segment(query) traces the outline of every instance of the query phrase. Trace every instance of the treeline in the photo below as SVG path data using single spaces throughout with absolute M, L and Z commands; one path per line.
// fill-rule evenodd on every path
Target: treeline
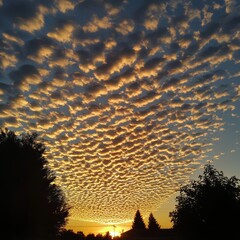
M 110 240 L 114 237 L 114 240 L 120 240 L 138 237 L 142 238 L 143 237 L 157 237 L 161 232 L 160 226 L 157 222 L 152 213 L 149 215 L 148 222 L 148 226 L 146 226 L 139 210 L 137 210 L 132 224 L 132 228 L 131 230 L 124 233 L 123 233 L 121 237 L 120 236 L 112 237 L 108 231 L 105 235 L 99 234 L 95 235 L 93 234 L 89 234 L 85 236 L 81 231 L 76 233 L 72 230 L 62 230 L 60 234 L 60 240 Z
M 13 131 L 1 130 L 0 135 L 0 171 L 1 205 L 0 212 L 1 238 L 15 240 L 77 240 L 86 239 L 111 240 L 109 233 L 105 235 L 99 235 L 90 234 L 86 236 L 81 232 L 75 233 L 71 230 L 64 229 L 69 213 L 70 206 L 68 205 L 61 189 L 54 182 L 55 177 L 54 173 L 48 166 L 48 162 L 44 155 L 45 148 L 43 143 L 38 140 L 36 134 L 26 134 L 16 135 Z M 223 173 L 216 170 L 211 164 L 206 164 L 203 174 L 199 176 L 199 179 L 191 182 L 187 185 L 180 188 L 180 194 L 176 199 L 176 203 L 175 210 L 170 213 L 171 220 L 173 223 L 173 230 L 163 238 L 164 232 L 160 227 L 155 218 L 150 213 L 148 227 L 145 226 L 140 211 L 137 211 L 132 225 L 132 229 L 122 234 L 121 239 L 132 240 L 174 239 L 189 240 L 217 240 L 224 239 L 239 240 L 240 232 L 240 187 L 239 180 L 235 177 L 227 178 Z
M 65 229 L 61 231 L 59 235 L 59 240 L 112 240 L 112 236 L 111 236 L 108 231 L 105 235 L 99 234 L 92 234 L 84 235 L 84 233 L 80 231 L 76 233 L 72 230 L 69 230 Z M 120 239 L 117 237 L 113 239 Z

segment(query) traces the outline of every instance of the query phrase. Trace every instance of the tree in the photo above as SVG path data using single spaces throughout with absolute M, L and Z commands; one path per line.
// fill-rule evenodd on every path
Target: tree
M 176 199 L 177 203 L 174 211 L 169 214 L 174 225 L 174 229 L 186 239 L 197 239 L 197 237 L 204 239 L 222 239 L 223 236 L 227 236 L 227 239 L 239 239 L 240 233 L 239 227 L 240 211 L 240 189 L 239 180 L 235 177 L 228 178 L 224 176 L 222 172 L 217 171 L 212 165 L 207 164 L 202 175 L 199 176 L 199 180 L 193 181 L 188 185 L 181 187 L 180 194 Z
M 150 213 L 149 217 L 148 226 L 148 230 L 150 234 L 154 235 L 159 233 L 160 227 L 158 223 L 154 217 L 152 213 Z
M 146 227 L 141 215 L 139 210 L 136 211 L 138 212 L 136 212 L 134 220 L 132 225 L 132 229 L 135 230 L 146 230 Z
M 85 238 L 84 234 L 82 233 L 84 232 L 79 232 L 75 233 L 73 230 L 69 229 L 67 230 L 65 229 L 61 231 L 60 238 L 58 239 L 63 240 L 84 240 Z
M 64 196 L 60 188 L 54 183 L 55 177 L 52 171 L 47 167 L 48 162 L 43 155 L 45 150 L 44 145 L 37 140 L 37 134 L 22 134 L 18 136 L 13 131 L 1 130 L 0 135 L 0 173 L 1 203 L 0 214 L 1 218 L 0 223 L 2 230 L 0 235 L 8 235 L 8 239 L 54 239 L 65 224 L 69 208 L 66 203 Z

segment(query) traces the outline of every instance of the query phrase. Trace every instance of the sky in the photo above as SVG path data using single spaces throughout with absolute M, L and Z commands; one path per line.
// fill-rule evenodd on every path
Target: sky
M 146 219 L 152 211 L 162 227 L 172 227 L 167 213 L 173 210 L 175 196 L 180 187 L 202 172 L 203 165 L 209 161 L 229 176 L 235 175 L 240 178 L 240 149 L 239 145 L 240 91 L 240 2 L 236 0 L 148 0 L 50 0 L 0 0 L 0 127 L 20 132 L 37 132 L 46 145 L 45 156 L 56 175 L 56 182 L 62 189 L 71 208 L 68 227 L 77 230 L 103 232 L 115 224 L 118 231 L 126 230 L 130 226 L 137 208 Z

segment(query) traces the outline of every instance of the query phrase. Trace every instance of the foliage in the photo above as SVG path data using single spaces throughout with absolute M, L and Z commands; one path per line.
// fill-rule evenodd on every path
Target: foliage
M 17 136 L 14 132 L 6 130 L 2 130 L 0 134 L 0 187 L 2 192 L 0 213 L 2 230 L 1 235 L 8 235 L 8 239 L 54 239 L 58 233 L 65 224 L 69 209 L 65 201 L 64 195 L 59 187 L 54 184 L 55 177 L 52 171 L 47 167 L 48 162 L 43 155 L 45 150 L 44 145 L 37 141 L 37 134 L 24 134 Z
M 145 224 L 142 218 L 141 214 L 139 210 L 136 211 L 138 212 L 136 212 L 134 220 L 132 225 L 132 229 L 135 230 L 145 230 L 146 228 Z
M 223 173 L 216 170 L 212 165 L 209 164 L 205 166 L 203 174 L 199 176 L 199 180 L 193 181 L 180 189 L 180 194 L 176 199 L 177 203 L 176 208 L 170 215 L 174 224 L 174 229 L 187 239 L 197 239 L 197 237 L 205 239 L 221 239 L 222 236 L 228 236 L 228 239 L 238 239 L 240 233 L 239 229 L 240 207 L 240 189 L 239 180 L 235 177 L 229 178 L 223 175 Z
M 91 233 L 86 236 L 82 233 L 84 232 L 78 232 L 76 233 L 72 231 L 74 230 L 67 230 L 65 229 L 61 231 L 60 240 L 113 240 L 108 231 L 105 235 L 99 234 L 95 235 Z M 116 239 L 118 238 L 113 238 Z
M 85 238 L 84 234 L 82 232 L 78 232 L 76 233 L 69 229 L 69 230 L 64 229 L 63 231 L 62 229 L 60 236 L 60 240 L 84 240 Z
M 152 213 L 150 213 L 149 217 L 148 226 L 148 230 L 150 234 L 155 234 L 159 233 L 160 227 L 158 223 L 154 217 Z

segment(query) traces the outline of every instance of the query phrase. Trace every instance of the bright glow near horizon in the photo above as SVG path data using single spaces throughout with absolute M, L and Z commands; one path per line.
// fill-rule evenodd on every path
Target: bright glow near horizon
M 0 35 L 1 39 L 0 58 L 0 126 L 19 131 L 37 131 L 46 143 L 46 157 L 57 176 L 57 182 L 65 192 L 68 201 L 71 206 L 71 219 L 109 223 L 120 223 L 132 221 L 135 211 L 139 208 L 144 217 L 155 210 L 188 179 L 192 172 L 208 160 L 218 159 L 221 153 L 213 152 L 213 146 L 221 140 L 219 135 L 228 126 L 234 129 L 233 134 L 239 134 L 240 102 L 240 86 L 239 82 L 240 72 L 240 10 L 239 1 L 230 0 L 200 1 L 175 1 L 95 0 L 13 1 L 0 1 Z

